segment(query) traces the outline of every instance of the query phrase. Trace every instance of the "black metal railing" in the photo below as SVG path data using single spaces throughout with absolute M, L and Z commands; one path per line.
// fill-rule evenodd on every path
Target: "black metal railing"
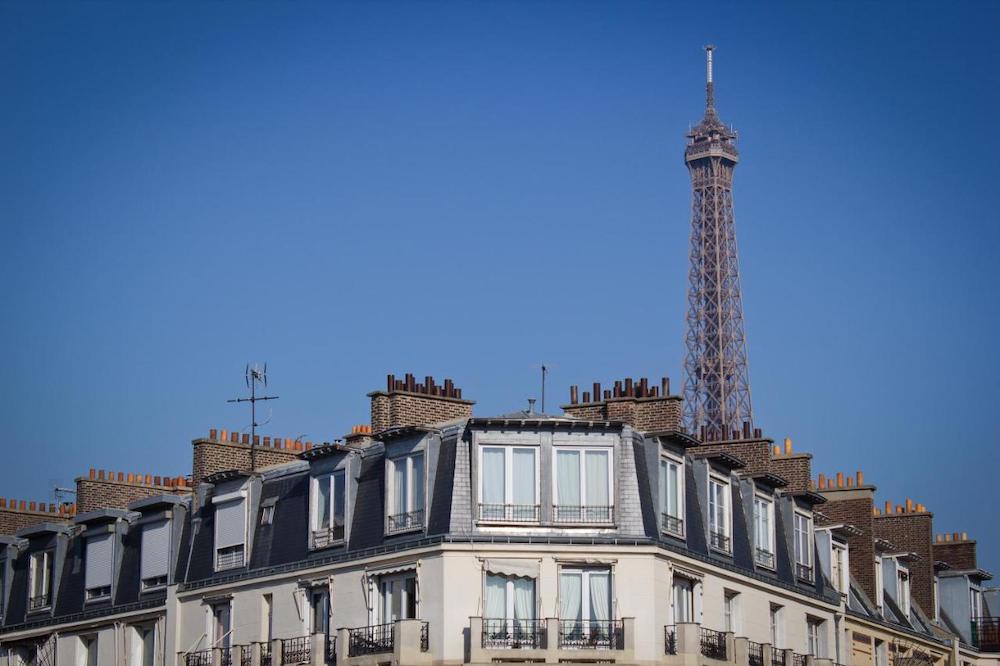
M 730 537 L 721 532 L 714 531 L 710 531 L 710 543 L 711 547 L 728 552 L 730 551 Z
M 701 654 L 705 657 L 722 660 L 727 660 L 727 653 L 726 634 L 723 632 L 704 628 L 700 628 L 700 644 Z
M 972 644 L 981 651 L 986 652 L 995 652 L 1000 651 L 1000 617 L 993 617 L 985 616 L 972 619 L 971 630 Z
M 329 664 L 336 664 L 337 642 L 337 638 L 332 631 L 328 631 L 325 640 L 325 652 L 326 662 Z
M 666 513 L 661 513 L 661 520 L 662 530 L 669 533 L 677 535 L 683 535 L 684 523 L 683 519 Z
M 757 643 L 752 641 L 748 641 L 748 666 L 763 666 L 764 660 L 764 648 L 763 644 Z
M 561 505 L 555 505 L 553 508 L 553 518 L 555 523 L 611 523 L 613 519 L 613 506 L 599 506 L 593 505 L 583 506 Z
M 544 645 L 545 620 L 527 619 L 482 618 L 482 647 L 488 649 L 539 649 Z
M 414 511 L 390 515 L 388 517 L 387 533 L 393 533 L 417 529 L 423 527 L 424 523 L 424 509 Z
M 421 624 L 420 643 L 420 648 L 421 652 L 427 652 L 429 649 L 429 623 L 425 621 Z
M 353 657 L 371 654 L 394 652 L 394 627 L 391 623 L 361 627 L 348 629 L 349 642 L 348 649 L 348 656 Z
M 520 523 L 539 522 L 540 509 L 539 505 L 509 504 L 480 503 L 479 508 L 479 519 L 483 521 L 490 521 Z
M 668 625 L 664 627 L 664 646 L 665 654 L 670 655 L 677 655 L 677 640 L 676 625 Z
M 262 642 L 260 645 L 261 660 L 260 661 L 261 666 L 271 666 L 272 662 L 271 653 L 271 642 Z
M 776 647 L 772 647 L 771 652 L 771 658 L 772 666 L 786 666 L 786 655 L 785 650 Z
M 312 657 L 311 636 L 301 636 L 281 640 L 281 656 L 283 665 L 309 663 Z
M 796 563 L 796 575 L 798 579 L 811 582 L 813 579 L 813 570 L 812 566 L 806 564 Z
M 757 548 L 755 550 L 755 561 L 757 565 L 773 569 L 775 565 L 775 554 L 765 549 Z
M 216 560 L 216 570 L 223 570 L 241 567 L 244 565 L 244 546 L 237 546 L 224 548 L 217 551 Z
M 30 597 L 29 602 L 29 610 L 33 611 L 46 608 L 50 605 L 50 595 L 46 593 L 42 595 Z
M 202 650 L 185 654 L 184 661 L 185 666 L 212 666 L 212 650 Z
M 221 666 L 233 666 L 233 655 L 231 647 L 221 647 L 220 650 L 221 662 Z
M 342 542 L 345 537 L 345 529 L 344 525 L 335 525 L 329 528 L 324 528 L 313 531 L 313 543 L 315 548 L 323 548 L 336 543 Z
M 806 655 L 801 654 L 797 653 L 793 653 L 791 666 L 805 666 L 806 662 Z
M 624 649 L 624 625 L 622 620 L 597 621 L 579 620 L 559 620 L 559 648 L 619 650 Z
M 240 666 L 251 666 L 252 662 L 252 645 L 242 645 L 241 648 Z

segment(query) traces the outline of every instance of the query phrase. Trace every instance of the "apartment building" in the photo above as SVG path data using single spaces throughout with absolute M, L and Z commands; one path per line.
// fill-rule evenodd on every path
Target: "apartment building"
M 915 596 L 923 599 L 925 569 L 933 573 L 928 589 L 950 599 L 959 578 L 976 583 L 984 610 L 992 602 L 966 552 L 952 555 L 954 576 L 943 576 L 940 562 L 916 567 L 912 547 L 877 536 L 872 487 L 831 488 L 811 481 L 811 459 L 746 428 L 724 441 L 703 442 L 680 430 L 680 400 L 665 382 L 629 379 L 581 394 L 574 386 L 561 415 L 520 411 L 492 417 L 476 416 L 458 387 L 406 376 L 371 394 L 371 421 L 338 441 L 314 446 L 275 437 L 254 442 L 216 429 L 194 441 L 193 482 L 138 483 L 133 491 L 102 494 L 110 507 L 83 506 L 71 519 L 32 524 L 0 542 L 3 599 L 0 664 L 225 666 L 295 664 L 483 664 L 506 663 L 737 664 L 749 666 L 896 665 L 903 658 L 941 664 L 986 663 L 980 648 L 984 630 L 956 641 L 950 628 L 960 614 L 947 601 L 939 614 L 927 615 L 910 590 L 884 581 L 912 580 Z M 94 498 L 104 474 L 83 476 Z M 970 619 L 987 612 L 969 607 Z

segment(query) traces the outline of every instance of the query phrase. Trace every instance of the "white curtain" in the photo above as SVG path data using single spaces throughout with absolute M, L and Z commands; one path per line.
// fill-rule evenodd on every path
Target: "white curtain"
M 557 470 L 558 502 L 560 506 L 581 506 L 580 492 L 579 451 L 557 451 Z
M 577 573 L 562 573 L 560 576 L 560 619 L 567 620 L 573 620 L 580 619 L 582 615 L 582 575 Z
M 536 505 L 535 490 L 535 451 L 531 449 L 514 449 L 512 467 L 513 497 L 511 503 L 518 505 Z
M 609 476 L 608 453 L 601 451 L 587 451 L 586 460 L 587 506 L 609 506 L 609 491 L 608 484 Z
M 317 521 L 316 528 L 321 529 L 330 526 L 330 475 L 324 475 L 317 479 L 318 494 L 317 495 Z
M 413 504 L 412 511 L 419 511 L 424 509 L 424 457 L 422 454 L 411 457 L 413 472 L 411 480 L 413 487 Z
M 514 595 L 514 610 L 515 618 L 523 620 L 530 620 L 534 619 L 535 611 L 535 582 L 533 579 L 517 577 L 513 579 Z
M 394 462 L 394 509 L 393 513 L 398 514 L 406 513 L 407 493 L 407 475 L 406 473 L 407 459 L 399 459 Z
M 607 622 L 610 618 L 610 575 L 607 573 L 593 573 L 589 573 L 590 603 L 591 619 L 601 622 Z
M 503 449 L 493 448 L 485 448 L 483 452 L 483 458 L 482 501 L 487 504 L 505 504 L 505 457 Z
M 488 575 L 486 581 L 486 597 L 484 606 L 486 618 L 495 619 L 504 619 L 506 615 L 506 580 L 503 576 Z
M 668 463 L 667 468 L 667 487 L 666 491 L 667 503 L 666 508 L 669 515 L 675 517 L 680 517 L 678 497 L 680 484 L 679 483 L 679 469 L 678 465 L 672 463 Z

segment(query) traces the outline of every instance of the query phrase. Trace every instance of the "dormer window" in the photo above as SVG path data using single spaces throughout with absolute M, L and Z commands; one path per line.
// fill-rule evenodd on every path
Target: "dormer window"
M 108 599 L 111 595 L 111 589 L 112 569 L 114 553 L 114 535 L 110 531 L 86 538 L 86 564 L 85 575 L 86 601 L 96 601 Z
M 141 525 L 140 568 L 140 576 L 143 592 L 164 587 L 167 583 L 170 545 L 170 522 L 166 520 L 155 520 Z
M 53 555 L 51 550 L 32 553 L 30 557 L 30 583 L 29 610 L 34 611 L 48 608 L 51 603 Z
M 759 566 L 773 570 L 775 566 L 775 537 L 774 504 L 773 498 L 759 494 L 754 496 L 754 531 L 755 563 Z
M 679 537 L 684 537 L 683 465 L 680 461 L 672 457 L 663 456 L 660 460 L 659 488 L 660 500 L 661 527 L 662 531 Z
M 246 501 L 242 494 L 238 496 L 215 501 L 215 570 L 219 571 L 242 567 L 245 563 L 246 536 L 247 530 Z
M 880 556 L 876 556 L 874 561 L 875 567 L 875 587 L 876 597 L 875 601 L 877 609 L 881 614 L 884 603 L 884 584 L 882 559 Z
M 539 521 L 538 487 L 539 483 L 537 447 L 507 446 L 480 446 L 479 503 L 479 521 L 514 523 L 531 523 Z
M 831 579 L 837 590 L 843 595 L 848 595 L 849 591 L 849 552 L 847 546 L 839 543 L 833 543 L 832 547 L 831 568 Z
M 793 518 L 794 526 L 794 549 L 796 577 L 800 580 L 808 582 L 813 581 L 813 545 L 812 516 L 796 510 Z
M 346 512 L 346 471 L 338 470 L 332 473 L 318 476 L 313 479 L 312 508 L 311 513 L 313 548 L 322 548 L 343 542 L 345 538 Z
M 720 477 L 711 476 L 709 480 L 709 543 L 712 548 L 727 553 L 731 552 L 731 524 L 730 501 L 730 486 L 728 480 Z
M 386 528 L 387 534 L 392 534 L 422 529 L 425 521 L 425 469 L 423 453 L 417 453 L 407 456 L 388 460 L 388 497 L 387 505 L 389 509 Z
M 555 456 L 555 494 L 553 510 L 553 520 L 558 523 L 606 524 L 613 522 L 613 505 L 611 499 L 612 479 L 611 448 L 600 448 L 558 447 Z
M 898 566 L 897 571 L 897 602 L 905 618 L 908 618 L 910 613 L 910 579 L 909 570 Z
M 982 594 L 980 589 L 974 587 L 970 587 L 970 618 L 974 619 L 978 619 L 982 618 Z

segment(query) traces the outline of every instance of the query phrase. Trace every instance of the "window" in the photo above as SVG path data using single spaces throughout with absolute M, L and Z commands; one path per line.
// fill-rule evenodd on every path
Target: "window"
M 275 513 L 276 503 L 262 504 L 260 515 L 260 525 L 265 526 L 274 524 L 273 523 Z
M 876 596 L 875 603 L 880 612 L 884 604 L 884 586 L 882 564 L 882 558 L 876 555 L 875 560 L 875 588 Z
M 932 590 L 934 602 L 934 614 L 933 618 L 937 622 L 940 618 L 940 607 L 939 584 L 939 579 L 936 574 L 933 579 L 933 590 Z
M 511 447 L 483 446 L 480 450 L 480 497 L 479 514 L 480 520 L 510 522 L 537 522 L 539 518 L 537 456 L 537 449 L 533 447 Z
M 79 639 L 79 649 L 77 662 L 79 666 L 98 666 L 98 641 L 97 636 L 81 636 Z M 27 663 L 34 663 L 33 661 Z
M 823 645 L 823 621 L 813 618 L 807 618 L 807 654 L 817 658 L 823 658 L 824 654 Z
M 970 587 L 970 619 L 978 619 L 982 617 L 982 595 L 980 589 L 976 588 Z
M 262 611 L 261 613 L 262 631 L 265 641 L 269 643 L 273 638 L 273 597 L 271 593 L 262 595 Z
M 725 631 L 735 633 L 740 631 L 741 624 L 739 610 L 739 593 L 727 589 L 724 594 L 724 623 Z
M 152 590 L 163 587 L 167 584 L 169 561 L 170 539 L 170 522 L 165 520 L 142 524 L 141 530 L 140 575 L 143 591 Z
M 584 628 L 611 620 L 611 574 L 608 568 L 565 568 L 560 572 L 559 583 L 559 617 L 564 623 L 568 621 Z
M 570 523 L 612 523 L 613 507 L 611 501 L 611 451 L 607 449 L 563 449 L 556 450 L 554 518 L 555 522 Z
M 838 591 L 843 595 L 849 595 L 849 563 L 848 559 L 849 555 L 847 547 L 843 545 L 834 543 L 832 547 L 831 572 L 832 581 Z
M 886 666 L 886 662 L 887 650 L 884 641 L 875 639 L 873 653 L 873 662 L 874 666 Z
M 903 568 L 897 568 L 897 602 L 905 618 L 909 618 L 910 610 L 910 580 L 908 570 Z
M 535 580 L 527 577 L 493 574 L 487 573 L 485 583 L 485 590 L 484 617 L 491 619 L 502 619 L 531 620 L 535 619 Z
M 710 544 L 713 548 L 727 552 L 730 552 L 730 512 L 729 508 L 730 496 L 730 487 L 728 482 L 712 477 L 709 481 L 709 520 Z
M 155 629 L 153 625 L 147 626 L 136 626 L 132 627 L 133 631 L 131 632 L 129 666 L 155 666 Z
M 212 617 L 212 647 L 227 648 L 231 647 L 231 629 L 232 625 L 231 610 L 231 605 L 227 603 L 216 604 L 211 607 Z
M 241 497 L 216 502 L 215 521 L 216 570 L 220 571 L 244 566 L 245 561 L 246 515 L 245 499 Z
M 811 581 L 813 577 L 812 558 L 812 521 L 810 516 L 796 511 L 794 517 L 794 550 L 796 569 L 796 575 L 800 580 Z
M 660 459 L 659 489 L 662 531 L 678 536 L 684 536 L 683 503 L 683 468 L 681 463 L 672 458 L 665 457 Z
M 760 566 L 771 569 L 775 568 L 775 556 L 774 503 L 772 499 L 761 495 L 755 495 L 754 500 L 753 517 L 754 523 L 755 562 Z
M 770 604 L 770 636 L 772 647 L 779 648 L 783 643 L 782 608 L 780 605 Z
M 391 534 L 422 528 L 424 523 L 425 491 L 424 456 L 420 453 L 389 461 L 389 512 L 387 524 L 387 533 Z
M 674 622 L 676 624 L 696 622 L 694 608 L 694 591 L 696 582 L 691 579 L 675 575 L 673 579 L 672 590 L 672 602 Z
M 111 584 L 114 549 L 113 533 L 105 532 L 99 535 L 86 538 L 86 564 L 85 575 L 86 597 L 88 601 L 104 600 L 111 596 Z
M 52 571 L 52 551 L 33 552 L 30 559 L 30 587 L 29 610 L 37 610 L 49 607 L 51 603 Z
M 346 490 L 346 471 L 338 470 L 330 474 L 324 474 L 313 479 L 312 508 L 312 527 L 313 547 L 322 548 L 333 544 L 342 542 L 345 538 L 346 510 L 347 495 Z
M 414 571 L 379 576 L 378 587 L 381 602 L 379 608 L 380 616 L 379 623 L 390 623 L 402 619 L 417 619 L 418 607 L 417 578 Z
M 310 594 L 310 611 L 309 634 L 319 633 L 328 634 L 330 621 L 330 602 L 328 590 L 324 589 L 313 589 Z

